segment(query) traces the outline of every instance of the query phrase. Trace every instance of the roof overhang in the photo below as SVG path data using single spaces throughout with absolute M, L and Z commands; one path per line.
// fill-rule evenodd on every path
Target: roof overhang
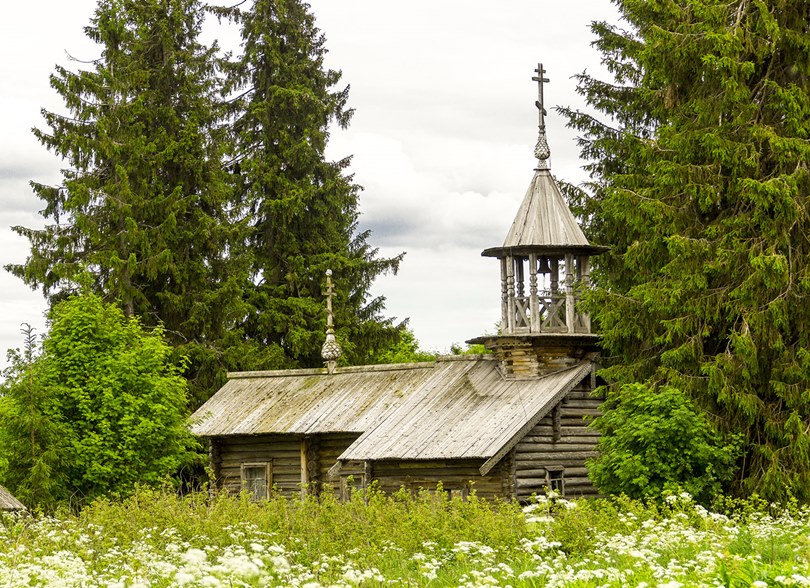
M 495 247 L 486 249 L 480 254 L 485 257 L 505 258 L 510 256 L 515 257 L 527 257 L 531 254 L 536 254 L 542 256 L 562 256 L 568 253 L 580 256 L 585 255 L 597 255 L 610 250 L 610 247 L 591 245 L 585 245 L 578 244 L 574 245 L 530 245 L 506 247 Z

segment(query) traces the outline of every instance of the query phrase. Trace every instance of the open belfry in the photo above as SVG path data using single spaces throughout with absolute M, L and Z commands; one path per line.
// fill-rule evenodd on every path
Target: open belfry
M 327 334 L 323 348 L 324 368 L 231 373 L 226 384 L 193 415 L 193 432 L 209 440 L 214 485 L 232 492 L 246 491 L 259 501 L 275 493 L 288 494 L 335 492 L 346 498 L 352 491 L 374 486 L 385 492 L 437 490 L 464 498 L 472 491 L 485 498 L 506 498 L 524 501 L 551 488 L 568 496 L 592 496 L 598 494 L 587 475 L 586 460 L 595 456 L 598 433 L 588 426 L 588 420 L 599 414 L 599 401 L 594 395 L 598 338 L 577 302 L 589 283 L 589 257 L 605 250 L 588 242 L 564 200 L 550 170 L 543 93 L 546 72 L 540 64 L 533 79 L 538 83 L 539 137 L 535 152 L 538 161 L 531 184 L 502 246 L 485 250 L 482 255 L 500 260 L 501 332 L 472 339 L 471 343 L 483 343 L 492 354 L 440 356 L 433 362 L 359 366 L 339 366 L 340 346 L 335 336 L 331 306 L 332 295 L 331 272 L 326 279 Z
M 537 159 L 534 176 L 502 246 L 486 249 L 481 255 L 499 259 L 501 274 L 501 322 L 499 335 L 474 338 L 471 343 L 482 343 L 494 353 L 501 363 L 504 378 L 518 378 L 532 377 L 572 365 L 597 351 L 598 336 L 592 333 L 590 317 L 578 307 L 580 293 L 589 287 L 590 257 L 608 249 L 590 244 L 567 205 L 549 167 L 550 150 L 546 134 L 543 88 L 547 80 L 542 64 L 538 64 L 534 79 L 538 84 L 538 99 L 536 103 L 539 112 L 538 139 L 534 152 Z

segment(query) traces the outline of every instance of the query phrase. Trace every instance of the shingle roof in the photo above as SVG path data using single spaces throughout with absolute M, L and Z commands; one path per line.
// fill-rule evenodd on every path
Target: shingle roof
M 2 486 L 0 486 L 0 510 L 25 510 L 25 506 L 17 499 L 7 490 Z
M 340 460 L 437 460 L 451 458 L 477 458 L 498 460 L 520 440 L 561 398 L 591 372 L 591 361 L 584 361 L 571 368 L 529 380 L 506 380 L 501 377 L 495 362 L 477 361 L 457 365 L 450 369 L 437 365 L 436 375 L 371 429 L 367 431 L 340 456 Z
M 340 368 L 336 374 L 328 375 L 324 369 L 231 373 L 228 382 L 210 399 L 192 415 L 192 432 L 202 436 L 246 435 L 272 433 L 308 434 L 342 432 L 364 432 L 422 384 L 434 371 L 434 363 L 423 363 Z
M 502 246 L 487 249 L 481 254 L 490 257 L 500 257 L 507 254 L 526 254 L 530 252 L 552 254 L 568 252 L 579 254 L 590 254 L 605 251 L 607 248 L 590 244 L 565 201 L 554 178 L 548 170 L 536 170 L 531 182 Z
M 552 175 L 546 170 L 537 170 L 535 174 L 504 242 L 503 247 L 541 246 L 589 246 L 588 241 L 566 203 Z
M 592 364 L 588 359 L 571 368 L 530 380 L 505 380 L 500 374 L 497 361 L 492 356 L 459 356 L 430 363 L 344 368 L 330 376 L 323 370 L 296 370 L 231 374 L 228 382 L 192 416 L 192 432 L 204 436 L 271 434 L 294 434 L 303 435 L 339 432 L 363 433 L 339 458 L 345 460 L 480 458 L 496 462 L 572 388 L 591 372 Z

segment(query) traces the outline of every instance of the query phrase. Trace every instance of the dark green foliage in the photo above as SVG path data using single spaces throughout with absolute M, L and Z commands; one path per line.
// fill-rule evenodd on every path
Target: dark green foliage
M 733 474 L 737 452 L 734 446 L 724 444 L 720 435 L 715 432 L 706 418 L 681 391 L 671 387 L 655 389 L 639 384 L 629 384 L 609 394 L 605 412 L 592 423 L 601 434 L 598 446 L 600 456 L 589 463 L 589 475 L 601 492 L 612 494 L 624 494 L 632 498 L 659 498 L 666 491 L 685 490 L 701 503 L 708 504 Z M 615 407 L 610 408 L 614 396 L 616 400 Z
M 225 370 L 318 366 L 326 326 L 322 289 L 326 268 L 336 272 L 336 327 L 347 363 L 363 363 L 398 339 L 399 330 L 381 315 L 384 300 L 367 296 L 372 281 L 382 272 L 396 271 L 400 258 L 378 259 L 366 232 L 357 232 L 357 187 L 346 174 L 348 158 L 333 164 L 324 158 L 330 122 L 346 127 L 352 111 L 346 108 L 348 89 L 334 90 L 341 74 L 323 67 L 324 41 L 306 5 L 296 0 L 256 1 L 253 6 L 211 10 L 234 19 L 243 30 L 244 53 L 234 62 L 219 59 L 217 46 L 205 47 L 198 41 L 204 8 L 199 0 L 101 0 L 86 33 L 102 50 L 89 69 L 74 71 L 59 66 L 50 81 L 63 100 L 68 114 L 44 112 L 47 130 L 34 130 L 39 141 L 67 163 L 60 186 L 32 185 L 44 204 L 45 229 L 14 228 L 30 240 L 31 254 L 26 263 L 7 268 L 33 287 L 41 287 L 53 302 L 77 290 L 77 277 L 86 271 L 93 277 L 93 290 L 151 327 L 162 323 L 178 357 L 186 357 L 194 407 L 202 403 L 224 380 Z
M 628 31 L 602 23 L 595 24 L 596 44 L 616 81 L 608 84 L 584 74 L 579 77 L 580 91 L 606 122 L 569 110 L 571 124 L 582 132 L 583 154 L 591 160 L 590 198 L 578 201 L 593 240 L 613 247 L 593 276 L 600 286 L 588 302 L 601 331 L 609 366 L 604 375 L 618 384 L 639 381 L 671 385 L 683 391 L 707 414 L 723 435 L 740 435 L 747 441 L 731 490 L 743 495 L 756 491 L 770 499 L 810 499 L 810 306 L 806 302 L 810 289 L 810 172 L 810 35 L 807 30 L 810 3 L 803 1 L 618 1 Z
M 164 341 L 162 327 L 146 333 L 137 318 L 125 316 L 118 307 L 105 303 L 95 294 L 83 294 L 58 303 L 50 313 L 51 329 L 42 344 L 42 355 L 23 364 L 27 369 L 13 371 L 2 405 L 5 418 L 0 423 L 0 438 L 19 450 L 11 452 L 6 470 L 2 472 L 2 483 L 31 503 L 47 507 L 60 500 L 82 500 L 111 492 L 129 493 L 137 483 L 152 485 L 160 484 L 181 467 L 193 461 L 195 442 L 186 427 L 187 382 L 181 375 L 181 367 L 171 363 L 172 348 Z
M 234 219 L 226 173 L 222 168 L 223 137 L 214 68 L 214 50 L 200 45 L 201 8 L 199 0 L 101 0 L 86 34 L 99 45 L 102 54 L 89 69 L 73 71 L 58 66 L 50 82 L 65 103 L 67 114 L 43 111 L 48 129 L 33 131 L 42 144 L 66 162 L 61 186 L 31 185 L 45 204 L 43 215 L 50 223 L 42 230 L 15 227 L 31 241 L 31 254 L 25 264 L 8 268 L 32 287 L 39 287 L 54 300 L 76 290 L 78 277 L 87 269 L 93 279 L 93 290 L 111 301 L 117 301 L 129 316 L 139 316 L 145 325 L 163 324 L 173 344 L 191 358 L 190 377 L 199 389 L 211 386 L 211 374 L 222 364 L 217 345 L 240 312 L 239 298 L 246 269 L 242 259 L 228 255 L 230 242 L 236 241 L 243 227 Z
M 453 344 L 450 349 L 451 355 L 473 355 L 488 354 L 492 351 L 488 349 L 482 344 L 466 344 L 466 347 L 462 348 L 459 344 Z
M 250 307 L 244 326 L 244 338 L 262 345 L 263 353 L 242 363 L 242 367 L 320 366 L 325 327 L 323 292 L 325 270 L 333 269 L 335 282 L 335 324 L 347 363 L 363 363 L 398 339 L 398 330 L 382 317 L 383 298 L 368 299 L 368 290 L 375 277 L 384 272 L 396 271 L 401 257 L 381 260 L 367 242 L 368 232 L 357 233 L 357 208 L 359 188 L 345 172 L 349 159 L 329 163 L 324 156 L 330 122 L 345 128 L 353 112 L 346 108 L 348 89 L 335 90 L 341 73 L 324 67 L 324 37 L 316 27 L 308 6 L 299 0 L 256 0 L 246 8 L 223 9 L 218 12 L 235 20 L 241 27 L 244 51 L 237 60 L 228 64 L 225 94 L 231 97 L 230 108 L 233 153 L 231 167 L 241 213 L 250 225 L 243 255 L 251 260 L 251 269 L 245 297 Z M 262 360 L 260 366 L 246 364 L 257 359 Z
M 3 449 L 0 459 L 0 482 L 12 490 L 19 500 L 28 505 L 39 505 L 46 509 L 51 509 L 59 499 L 64 497 L 65 475 L 60 469 L 61 454 L 57 449 L 63 436 L 63 429 L 48 409 L 47 391 L 43 389 L 40 376 L 42 367 L 33 330 L 27 323 L 21 330 L 25 338 L 23 350 L 9 351 L 8 357 L 10 365 L 3 373 L 5 381 L 0 391 L 0 445 Z

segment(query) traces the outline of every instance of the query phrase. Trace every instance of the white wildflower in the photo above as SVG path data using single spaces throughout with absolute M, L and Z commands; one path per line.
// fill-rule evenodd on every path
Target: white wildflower
M 196 580 L 196 576 L 188 571 L 180 570 L 174 576 L 173 580 L 174 584 L 181 586 L 192 583 Z
M 275 570 L 280 573 L 287 573 L 291 570 L 291 566 L 289 562 L 285 556 L 281 555 L 277 555 L 270 558 L 270 562 Z
M 200 564 L 204 563 L 207 559 L 207 555 L 205 551 L 196 548 L 192 548 L 185 552 L 181 557 L 183 561 L 189 564 Z

